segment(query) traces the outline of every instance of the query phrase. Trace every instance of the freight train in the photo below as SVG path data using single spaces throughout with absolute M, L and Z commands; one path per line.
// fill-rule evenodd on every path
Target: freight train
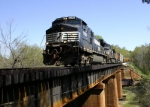
M 111 48 L 110 44 L 106 43 L 103 39 L 97 39 L 94 35 L 93 31 L 87 26 L 86 22 L 79 18 L 75 16 L 67 16 L 69 17 L 64 17 L 58 18 L 52 22 L 52 26 L 48 29 L 46 31 L 46 46 L 44 50 L 43 51 L 43 63 L 46 65 L 57 65 L 55 66 L 63 65 L 65 66 L 72 65 L 70 66 L 79 65 L 98 64 L 114 63 L 118 63 L 123 62 L 123 56 L 119 53 L 115 52 L 115 50 Z

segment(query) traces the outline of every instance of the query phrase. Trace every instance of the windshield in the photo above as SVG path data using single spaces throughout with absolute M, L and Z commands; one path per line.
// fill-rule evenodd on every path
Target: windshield
M 54 21 L 52 25 L 54 26 L 55 25 L 59 24 L 64 23 L 64 20 L 56 20 L 58 21 Z
M 66 24 L 67 24 L 80 25 L 81 24 L 79 20 L 66 20 Z
M 81 25 L 81 21 L 80 20 L 76 20 L 70 19 L 71 20 L 68 19 L 66 20 L 57 20 L 52 23 L 52 27 L 53 26 L 64 23 L 66 24 L 77 25 Z
M 104 47 L 106 47 L 110 48 L 110 45 L 109 44 L 105 44 Z

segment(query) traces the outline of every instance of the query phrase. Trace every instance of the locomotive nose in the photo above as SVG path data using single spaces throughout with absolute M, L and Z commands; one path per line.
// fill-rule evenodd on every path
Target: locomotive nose
M 56 25 L 46 31 L 46 34 L 52 33 L 63 32 L 77 31 L 79 30 L 75 27 L 63 24 L 59 24 L 57 25 Z
M 77 28 L 72 26 L 60 24 L 61 25 L 58 25 L 60 29 L 61 32 L 72 31 L 77 31 Z

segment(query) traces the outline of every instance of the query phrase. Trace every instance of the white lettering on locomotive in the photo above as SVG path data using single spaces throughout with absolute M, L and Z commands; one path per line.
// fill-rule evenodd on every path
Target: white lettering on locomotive
M 94 43 L 99 46 L 100 46 L 100 43 L 95 39 L 94 38 Z
M 83 31 L 83 35 L 87 36 L 87 33 Z

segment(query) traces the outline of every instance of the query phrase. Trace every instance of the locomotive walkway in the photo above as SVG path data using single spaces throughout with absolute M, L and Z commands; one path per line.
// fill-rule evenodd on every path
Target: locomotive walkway
M 69 67 L 71 68 L 63 67 L 54 67 L 40 68 L 6 69 L 0 69 L 0 107 L 119 107 L 118 100 L 122 98 L 122 85 L 132 85 L 135 78 L 139 78 L 141 77 L 130 68 L 123 66 L 120 64 L 107 64 L 105 65 L 96 65 L 81 67 Z

